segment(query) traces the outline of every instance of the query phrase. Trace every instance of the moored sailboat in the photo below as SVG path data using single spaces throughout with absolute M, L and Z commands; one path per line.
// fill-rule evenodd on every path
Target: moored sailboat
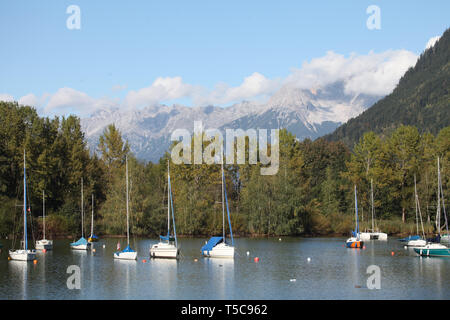
M 423 226 L 422 215 L 421 216 L 420 204 L 417 192 L 416 180 L 416 176 L 414 175 L 415 204 L 416 214 L 416 220 L 417 234 L 419 234 L 419 215 L 420 217 L 420 221 L 422 229 L 422 233 L 423 237 L 421 238 L 417 238 L 407 241 L 406 245 L 410 247 L 422 247 L 426 245 L 427 243 Z
M 91 234 L 88 239 L 88 242 L 96 242 L 100 239 L 94 234 L 93 230 L 94 222 L 94 195 L 92 194 L 92 207 L 91 224 Z
M 71 243 L 70 244 L 71 248 L 75 250 L 89 250 L 91 245 L 84 237 L 84 210 L 83 189 L 83 178 L 81 178 L 81 237 L 78 241 Z
M 354 188 L 355 196 L 355 220 L 356 226 L 355 231 L 352 231 L 352 237 L 346 240 L 346 247 L 349 248 L 362 248 L 364 244 L 364 242 L 360 239 L 359 234 L 358 212 L 357 197 L 357 193 L 356 184 Z
M 35 246 L 37 250 L 51 250 L 53 247 L 53 240 L 47 240 L 45 230 L 46 232 L 45 217 L 45 192 L 43 189 L 43 239 L 39 240 L 37 240 Z
M 414 250 L 419 256 L 444 257 L 450 257 L 450 249 L 443 244 L 439 243 L 428 242 L 425 246 L 418 248 L 414 248 Z M 441 200 L 440 196 L 443 195 L 441 184 L 439 157 L 437 162 L 438 166 L 438 185 L 437 202 L 436 223 L 436 227 L 438 234 L 437 238 L 440 239 L 441 227 L 440 223 L 441 219 Z M 447 233 L 448 235 L 448 224 L 446 215 L 444 209 L 444 214 L 446 222 Z
M 179 251 L 177 240 L 175 221 L 173 203 L 171 185 L 169 159 L 168 162 L 168 201 L 167 203 L 168 207 L 168 211 L 167 215 L 168 219 L 168 228 L 166 236 L 160 235 L 160 242 L 152 246 L 150 250 L 150 257 L 157 258 L 178 258 L 180 249 Z M 170 225 L 170 213 L 172 209 L 173 229 L 173 235 L 171 235 Z
M 116 259 L 129 260 L 136 260 L 137 258 L 137 252 L 130 247 L 129 240 L 129 205 L 128 184 L 128 161 L 126 156 L 126 205 L 127 227 L 127 246 L 124 250 L 115 252 L 112 256 Z
M 387 240 L 387 234 L 379 231 L 378 228 L 375 227 L 374 222 L 375 209 L 374 209 L 373 188 L 373 181 L 371 178 L 371 202 L 372 222 L 372 229 L 366 232 L 361 232 L 359 235 L 360 239 L 364 241 L 371 240 Z
M 221 167 L 222 175 L 222 202 L 223 224 L 223 235 L 218 237 L 212 237 L 201 249 L 202 256 L 209 257 L 234 258 L 234 254 L 235 250 L 229 211 L 226 189 L 225 178 L 223 166 L 223 155 Z M 226 241 L 225 230 L 225 204 L 227 210 L 229 227 L 231 240 L 231 245 Z
M 11 260 L 27 261 L 31 261 L 36 258 L 36 254 L 35 250 L 28 249 L 27 228 L 27 201 L 26 172 L 26 167 L 25 150 L 24 152 L 24 201 L 23 205 L 24 225 L 24 232 L 23 245 L 23 249 L 13 250 L 9 250 L 9 256 Z

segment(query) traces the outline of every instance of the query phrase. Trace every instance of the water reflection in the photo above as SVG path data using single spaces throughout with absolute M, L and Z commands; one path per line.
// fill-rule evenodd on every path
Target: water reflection
M 226 258 L 204 258 L 205 265 L 207 270 L 208 279 L 213 287 L 213 292 L 218 295 L 218 299 L 225 299 L 230 296 L 233 290 L 234 284 L 234 259 Z
M 124 294 L 124 299 L 130 299 L 132 291 L 131 288 L 131 278 L 136 279 L 136 274 L 137 260 L 128 260 L 114 259 L 114 277 L 113 281 L 114 283 L 114 287 L 124 288 L 120 292 Z
M 11 260 L 8 264 L 10 271 L 13 275 L 11 280 L 15 282 L 15 287 L 19 289 L 20 290 L 19 295 L 24 300 L 28 298 L 27 286 L 28 276 L 28 268 L 31 267 L 30 262 L 24 261 Z
M 179 263 L 177 259 L 151 259 L 150 263 L 151 269 L 151 277 L 152 287 L 156 288 L 158 296 L 162 296 L 163 299 L 171 299 L 176 291 L 177 287 L 178 269 L 178 263 Z

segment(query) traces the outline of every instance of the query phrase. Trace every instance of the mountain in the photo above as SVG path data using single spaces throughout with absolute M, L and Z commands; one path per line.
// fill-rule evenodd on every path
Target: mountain
M 256 129 L 260 128 L 265 129 L 286 128 L 297 136 L 301 140 L 308 138 L 314 139 L 318 137 L 331 132 L 350 118 L 356 116 L 382 97 L 357 94 L 346 94 L 343 83 L 338 82 L 328 86 L 309 90 L 297 88 L 292 86 L 284 86 L 265 103 L 260 103 L 244 101 L 225 108 L 216 106 L 196 107 L 156 105 L 137 110 L 105 109 L 96 111 L 88 118 L 84 118 L 81 123 L 92 151 L 97 147 L 99 137 L 107 125 L 114 123 L 121 132 L 124 138 L 130 143 L 131 149 L 139 159 L 148 160 L 155 162 L 167 151 L 170 144 L 170 136 L 175 129 L 186 129 L 193 133 L 194 121 L 202 121 L 204 129 L 216 128 L 222 131 L 228 128 L 235 129 L 240 128 L 244 130 L 251 128 Z
M 409 69 L 401 79 L 393 92 L 376 103 L 358 116 L 350 120 L 325 137 L 328 141 L 335 141 L 340 140 L 352 147 L 366 131 L 373 131 L 380 134 L 386 133 L 403 124 L 416 126 L 420 132 L 428 132 L 435 134 L 442 128 L 450 125 L 450 29 L 447 29 L 435 45 L 427 49 L 422 53 L 415 66 Z

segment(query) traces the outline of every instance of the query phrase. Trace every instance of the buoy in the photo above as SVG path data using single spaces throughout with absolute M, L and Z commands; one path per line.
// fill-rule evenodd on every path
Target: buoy
M 194 262 L 197 262 L 199 260 L 196 258 L 195 257 Z
M 280 239 L 279 237 L 279 241 L 282 241 L 281 237 Z
M 145 263 L 146 263 L 146 259 L 143 259 L 142 262 Z
M 8 260 L 11 260 L 11 257 L 8 256 Z
M 407 246 L 404 246 L 404 249 L 407 249 Z
M 393 250 L 391 253 L 391 256 L 395 256 L 393 255 L 395 254 Z
M 310 262 L 311 260 L 310 256 L 309 258 L 308 256 L 307 261 Z
M 290 282 L 295 282 L 297 280 L 295 279 L 290 279 Z
M 43 249 L 43 253 L 46 253 L 48 251 L 45 249 Z
M 95 248 L 91 251 L 96 252 L 96 249 Z
M 248 250 L 246 253 L 248 257 L 250 253 L 250 252 Z
M 103 248 L 107 247 L 105 246 L 107 245 L 103 244 Z
M 255 257 L 254 260 L 254 262 L 259 262 L 259 258 L 257 257 Z
M 32 261 L 34 262 L 32 263 L 37 264 L 38 261 L 36 259 Z

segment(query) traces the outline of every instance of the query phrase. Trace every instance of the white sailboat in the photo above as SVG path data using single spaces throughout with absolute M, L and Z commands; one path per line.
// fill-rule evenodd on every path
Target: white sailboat
M 379 231 L 378 228 L 375 228 L 374 223 L 374 209 L 373 188 L 373 181 L 371 178 L 371 202 L 372 222 L 372 229 L 365 232 L 361 232 L 359 235 L 360 239 L 364 241 L 373 240 L 387 240 L 387 234 Z
M 91 245 L 84 237 L 84 211 L 83 182 L 83 178 L 81 178 L 81 231 L 82 229 L 81 238 L 77 241 L 75 242 L 70 244 L 71 248 L 75 250 L 89 250 Z
M 114 256 L 115 259 L 130 260 L 136 260 L 137 258 L 137 252 L 132 249 L 131 248 L 129 244 L 129 205 L 128 184 L 128 165 L 127 156 L 126 158 L 126 202 L 127 224 L 127 246 L 124 250 L 115 252 L 113 256 Z
M 150 250 L 150 257 L 157 258 L 178 258 L 179 254 L 179 249 L 177 243 L 176 231 L 173 205 L 171 185 L 170 175 L 170 171 L 169 160 L 168 162 L 168 201 L 167 203 L 168 207 L 168 211 L 167 215 L 168 225 L 167 236 L 160 235 L 160 242 L 152 246 Z M 172 208 L 173 230 L 173 235 L 170 234 L 170 211 Z
M 349 248 L 354 248 L 358 249 L 364 247 L 364 241 L 360 239 L 359 225 L 358 214 L 357 192 L 357 190 L 356 185 L 354 186 L 355 202 L 355 231 L 352 231 L 351 234 L 352 236 L 348 239 L 346 241 L 346 247 Z
M 426 245 L 427 243 L 423 226 L 422 215 L 421 216 L 420 204 L 419 199 L 417 193 L 416 181 L 416 177 L 414 174 L 415 204 L 416 214 L 416 218 L 417 236 L 419 233 L 419 214 L 420 216 L 420 221 L 422 229 L 422 233 L 423 237 L 418 239 L 412 239 L 408 241 L 407 241 L 406 245 L 409 247 L 422 247 Z
M 37 250 L 51 250 L 53 247 L 53 240 L 47 240 L 46 238 L 45 229 L 46 231 L 45 224 L 45 192 L 43 189 L 43 239 L 39 240 L 37 240 L 35 246 Z
M 230 218 L 229 210 L 226 191 L 225 179 L 223 165 L 223 153 L 222 156 L 222 162 L 221 166 L 222 176 L 222 194 L 223 228 L 223 233 L 222 237 L 212 237 L 201 249 L 202 256 L 211 257 L 230 258 L 234 258 L 234 254 L 235 250 Z M 225 229 L 225 204 L 226 204 L 231 241 L 231 245 L 226 242 Z
M 15 250 L 9 250 L 9 256 L 11 260 L 28 261 L 33 261 L 36 257 L 36 251 L 28 249 L 27 230 L 27 205 L 26 200 L 27 196 L 26 189 L 26 171 L 25 154 L 24 150 L 24 202 L 23 206 L 24 222 L 24 232 L 23 245 L 23 249 Z

